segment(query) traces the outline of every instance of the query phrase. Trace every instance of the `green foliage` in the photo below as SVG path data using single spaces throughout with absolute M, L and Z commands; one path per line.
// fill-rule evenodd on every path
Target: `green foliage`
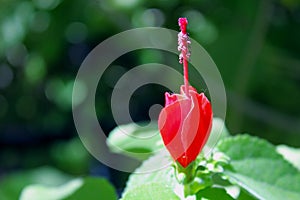
M 240 186 L 259 199 L 300 199 L 300 172 L 283 158 L 281 155 L 276 152 L 276 148 L 265 140 L 260 139 L 248 136 L 248 134 L 222 140 L 218 146 L 218 150 L 224 152 L 227 156 L 231 158 L 230 167 L 223 172 L 228 176 L 229 181 Z
M 170 165 L 172 161 L 170 157 L 167 152 L 161 152 L 151 157 L 147 160 L 143 162 L 143 163 L 135 172 L 131 174 L 128 181 L 127 182 L 126 187 L 123 194 L 125 195 L 126 193 L 134 188 L 139 185 L 142 185 L 146 183 L 159 183 L 165 185 L 165 186 L 174 188 L 177 182 L 176 178 L 175 177 L 175 172 L 174 168 Z M 165 163 L 164 167 L 157 169 L 157 163 L 162 164 L 160 163 Z M 155 169 L 157 170 L 152 170 Z
M 206 157 L 201 154 L 188 168 L 180 168 L 173 161 L 166 149 L 162 147 L 159 151 L 153 152 L 152 145 L 160 143 L 160 137 L 150 141 L 145 147 L 150 156 L 135 172 L 131 174 L 122 195 L 122 200 L 155 199 L 178 199 L 193 198 L 197 200 L 207 200 L 222 199 L 227 200 L 236 199 L 240 200 L 271 199 L 278 200 L 283 199 L 296 200 L 300 199 L 300 177 L 299 164 L 297 158 L 300 150 L 284 146 L 276 147 L 264 140 L 247 135 L 239 135 L 231 137 L 223 123 L 220 119 L 214 119 L 213 125 L 212 136 L 217 135 L 222 132 L 220 141 L 212 154 Z M 7 176 L 0 182 L 0 198 L 4 200 L 16 199 L 25 200 L 51 200 L 104 199 L 117 199 L 116 193 L 113 187 L 104 179 L 91 177 L 75 179 L 49 167 Z M 123 153 L 128 155 L 128 151 L 115 151 L 117 145 L 136 153 L 142 152 L 135 150 L 141 147 L 140 142 L 136 142 L 138 137 L 156 136 L 157 128 L 152 124 L 147 128 L 128 124 L 114 130 L 109 138 L 110 146 L 115 153 Z M 71 151 L 80 146 L 74 139 L 66 148 L 55 147 L 53 151 L 57 148 L 60 152 Z M 121 137 L 124 131 L 134 137 Z
M 113 186 L 108 183 L 105 179 L 101 178 L 93 178 L 91 177 L 74 179 L 74 178 L 59 171 L 55 169 L 48 167 L 44 167 L 33 170 L 22 172 L 15 173 L 7 176 L 2 179 L 0 183 L 0 200 L 18 200 L 16 199 L 24 200 L 77 200 L 86 199 L 91 200 L 106 199 L 110 200 L 117 199 L 117 196 Z
M 240 135 L 230 138 L 228 132 L 224 126 L 224 132 L 213 154 L 206 158 L 200 155 L 193 165 L 196 164 L 197 169 L 193 167 L 196 171 L 187 168 L 181 172 L 172 164 L 172 160 L 167 152 L 163 151 L 155 154 L 147 160 L 130 176 L 123 194 L 123 200 L 137 199 L 139 195 L 146 199 L 148 198 L 150 193 L 155 193 L 157 198 L 165 198 L 164 191 L 169 190 L 173 191 L 169 195 L 175 194 L 182 199 L 188 196 L 193 196 L 197 199 L 238 199 L 242 200 L 265 199 L 287 199 L 296 200 L 300 198 L 300 172 L 287 161 L 276 151 L 276 147 L 264 140 L 246 135 Z M 223 122 L 218 119 L 214 119 L 213 133 L 219 127 L 223 127 Z M 285 154 L 290 156 L 295 154 L 298 150 L 285 148 Z M 153 189 L 154 185 L 162 185 L 163 190 Z M 163 169 L 157 169 L 158 164 L 165 163 Z M 185 176 L 184 172 L 190 176 L 189 181 L 184 181 Z M 130 147 L 134 148 L 135 143 L 131 143 Z
M 30 185 L 26 187 L 23 191 L 21 195 L 20 200 L 42 200 L 40 199 L 47 200 L 79 200 L 83 199 L 94 200 L 102 199 L 113 200 L 117 198 L 114 188 L 104 179 L 98 178 L 86 178 L 82 179 L 76 179 L 57 187 L 52 187 L 41 185 Z
M 278 153 L 280 153 L 285 159 L 291 163 L 299 170 L 300 170 L 300 149 L 298 149 L 286 146 L 287 145 L 278 145 L 276 149 Z
M 71 180 L 73 178 L 72 177 L 57 170 L 53 168 L 49 167 L 41 167 L 43 168 L 38 168 L 34 170 L 18 172 L 14 173 L 15 174 L 8 175 L 2 178 L 0 184 L 0 199 L 7 200 L 11 200 L 18 199 L 19 196 L 22 190 L 26 185 L 33 184 L 46 184 L 49 186 L 54 186 L 59 185 Z
M 40 200 L 42 196 L 45 200 L 54 200 L 63 199 L 66 197 L 71 195 L 75 191 L 82 186 L 83 182 L 82 180 L 78 179 L 77 180 L 73 180 L 61 186 L 56 187 L 52 187 L 41 185 L 30 185 L 24 188 L 24 189 L 21 194 L 20 199 L 21 200 Z
M 196 199 L 198 200 L 205 199 L 209 199 L 213 200 L 216 199 L 229 200 L 233 200 L 233 198 L 227 193 L 225 189 L 221 188 L 215 188 L 211 187 L 213 188 L 207 188 L 203 190 L 202 190 L 196 194 Z
M 180 198 L 174 193 L 173 189 L 163 184 L 159 183 L 147 183 L 142 185 L 141 185 L 134 188 L 126 193 L 122 199 L 123 200 L 141 200 L 139 199 L 148 200 L 158 199 L 163 200 L 180 200 Z
M 139 126 L 135 124 L 130 124 L 122 125 L 117 127 L 110 133 L 108 138 L 107 143 L 111 151 L 117 153 L 122 153 L 129 156 L 139 159 L 144 160 L 155 152 L 163 147 L 163 143 L 162 143 L 160 134 L 158 130 L 157 123 L 148 124 L 144 123 Z
M 139 187 L 139 191 L 143 189 L 145 185 L 151 183 L 155 185 L 160 183 L 166 187 L 170 188 L 182 199 L 187 196 L 196 194 L 197 199 L 206 198 L 210 196 L 215 192 L 218 194 L 218 197 L 224 197 L 224 199 L 230 197 L 228 194 L 220 189 L 212 188 L 211 187 L 213 183 L 212 180 L 212 172 L 200 164 L 199 169 L 190 182 L 185 183 L 184 178 L 182 173 L 177 173 L 177 170 L 175 170 L 175 166 L 170 163 L 171 159 L 167 152 L 161 152 L 151 157 L 147 160 L 132 174 L 130 176 L 125 189 L 123 196 L 130 200 L 131 195 L 127 196 L 128 193 L 134 193 L 136 188 Z M 164 167 L 160 169 L 155 168 L 158 164 L 165 163 L 167 164 Z M 161 190 L 157 190 L 155 195 L 164 195 Z M 150 169 L 157 169 L 151 173 Z M 213 162 L 210 162 L 211 167 Z M 204 159 L 202 157 L 199 161 Z M 213 171 L 214 169 L 210 169 Z M 205 190 L 205 192 L 202 191 Z

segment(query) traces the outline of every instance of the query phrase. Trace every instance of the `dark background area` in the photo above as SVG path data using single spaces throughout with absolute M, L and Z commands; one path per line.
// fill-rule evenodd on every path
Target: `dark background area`
M 253 0 L 241 1 L 201 0 L 173 1 L 161 0 L 89 0 L 85 1 L 73 0 L 36 0 L 30 1 L 0 0 L 0 177 L 4 182 L 7 175 L 24 170 L 34 169 L 45 165 L 51 166 L 71 175 L 80 176 L 89 174 L 108 177 L 119 189 L 123 187 L 126 176 L 107 168 L 91 158 L 82 145 L 77 135 L 72 116 L 72 88 L 76 74 L 85 56 L 97 45 L 109 37 L 126 30 L 139 27 L 156 26 L 178 30 L 177 19 L 185 15 L 189 20 L 188 30 L 192 38 L 196 40 L 205 48 L 217 65 L 222 76 L 227 91 L 227 110 L 226 125 L 232 134 L 242 133 L 246 132 L 266 139 L 275 144 L 285 144 L 300 148 L 300 2 L 296 0 Z M 121 76 L 134 66 L 154 62 L 165 64 L 171 61 L 176 69 L 181 70 L 178 58 L 157 50 L 141 50 L 121 56 L 107 69 L 99 84 L 96 99 L 96 108 L 100 124 L 107 133 L 116 126 L 110 110 L 110 98 L 114 85 Z M 166 88 L 156 85 L 146 85 L 135 92 L 130 105 L 131 117 L 136 121 L 147 120 L 149 107 L 154 104 L 164 104 L 164 94 Z M 197 85 L 197 80 L 192 80 L 200 90 L 202 85 Z

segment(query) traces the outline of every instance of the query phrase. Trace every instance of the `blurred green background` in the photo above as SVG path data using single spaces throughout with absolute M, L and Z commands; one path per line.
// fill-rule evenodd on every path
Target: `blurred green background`
M 72 87 L 78 68 L 85 57 L 94 47 L 107 38 L 122 31 L 137 27 L 158 26 L 178 30 L 177 19 L 183 16 L 188 17 L 190 36 L 201 44 L 209 53 L 217 65 L 224 81 L 228 100 L 226 124 L 231 133 L 235 134 L 245 132 L 264 138 L 275 144 L 286 144 L 300 148 L 300 2 L 296 0 L 248 0 L 244 1 L 200 0 L 154 0 L 150 1 L 142 0 L 36 0 L 30 1 L 0 0 L 0 188 L 0 198 L 16 199 L 23 185 L 36 182 L 51 182 L 51 178 L 57 183 L 72 177 L 88 175 L 103 176 L 112 181 L 117 189 L 122 190 L 126 176 L 104 166 L 88 154 L 78 138 L 73 122 L 71 106 Z M 121 76 L 133 66 L 153 62 L 174 64 L 174 68 L 180 70 L 180 66 L 175 55 L 172 61 L 164 59 L 164 52 L 152 50 L 140 50 L 118 58 L 101 79 L 96 106 L 100 124 L 107 133 L 116 126 L 110 110 L 110 96 L 114 85 Z M 163 105 L 165 88 L 155 85 L 142 86 L 136 93 L 130 106 L 132 116 L 135 121 L 147 120 L 149 106 L 159 103 Z M 46 173 L 49 179 L 41 179 Z M 202 89 L 200 84 L 195 87 Z

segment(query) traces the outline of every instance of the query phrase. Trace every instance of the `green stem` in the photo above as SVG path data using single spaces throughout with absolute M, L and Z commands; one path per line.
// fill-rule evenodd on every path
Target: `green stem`
M 175 163 L 176 171 L 176 177 L 179 183 L 183 184 L 184 185 L 188 184 L 194 180 L 196 173 L 197 165 L 194 160 L 193 162 L 189 164 L 186 168 L 182 167 L 178 162 Z

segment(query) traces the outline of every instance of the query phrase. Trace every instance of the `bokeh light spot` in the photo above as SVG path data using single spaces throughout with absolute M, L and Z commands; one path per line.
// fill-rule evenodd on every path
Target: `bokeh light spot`
M 124 8 L 132 8 L 136 6 L 140 1 L 141 0 L 125 0 L 127 1 L 123 0 L 113 0 L 116 6 Z
M 42 9 L 50 10 L 55 8 L 59 5 L 60 1 L 61 0 L 45 0 L 47 1 L 43 0 L 34 0 L 34 2 L 37 8 Z
M 46 74 L 46 64 L 44 60 L 40 55 L 36 54 L 32 54 L 28 59 L 28 60 L 25 67 L 25 75 L 28 81 L 32 83 L 35 83 L 43 79 Z
M 148 10 L 144 10 L 135 12 L 132 18 L 132 22 L 135 27 L 159 27 L 163 25 L 165 21 L 165 17 L 161 10 L 157 9 L 146 9 Z
M 46 84 L 45 93 L 46 97 L 52 102 L 54 103 L 64 110 L 67 110 L 71 108 L 72 102 L 72 94 L 74 81 L 67 81 L 65 84 L 62 80 L 55 78 L 57 79 L 53 79 Z
M 27 25 L 31 18 L 33 13 L 33 7 L 31 2 L 21 2 L 23 3 L 19 3 L 15 10 L 12 14 L 11 16 L 7 16 L 3 21 L 1 29 L 1 37 L 3 37 L 3 43 L 4 43 L 6 47 L 8 47 L 17 43 L 21 42 L 22 38 L 23 39 L 26 32 Z
M 35 13 L 33 18 L 32 19 L 30 23 L 30 29 L 36 32 L 42 32 L 48 29 L 51 19 L 51 17 L 49 13 L 45 11 L 39 11 Z
M 45 89 L 45 94 L 48 100 L 52 101 L 53 102 L 54 102 L 56 97 L 59 92 L 60 89 L 64 87 L 64 84 L 62 80 L 55 78 L 56 79 L 51 79 L 51 80 L 47 82 Z
M 14 45 L 11 47 L 7 49 L 6 53 L 6 57 L 9 63 L 13 66 L 23 66 L 27 56 L 27 52 L 28 54 L 26 47 L 21 43 L 17 43 L 19 44 Z
M 4 43 L 8 46 L 12 45 L 22 39 L 24 35 L 24 28 L 21 21 L 17 18 L 9 18 L 3 22 L 2 27 L 2 35 Z
M 183 13 L 183 15 L 189 19 L 189 27 L 193 27 L 194 28 L 190 29 L 191 33 L 195 33 L 192 36 L 198 39 L 203 43 L 206 44 L 210 44 L 214 42 L 218 37 L 218 31 L 215 25 L 203 16 L 199 11 L 195 10 L 190 10 Z

